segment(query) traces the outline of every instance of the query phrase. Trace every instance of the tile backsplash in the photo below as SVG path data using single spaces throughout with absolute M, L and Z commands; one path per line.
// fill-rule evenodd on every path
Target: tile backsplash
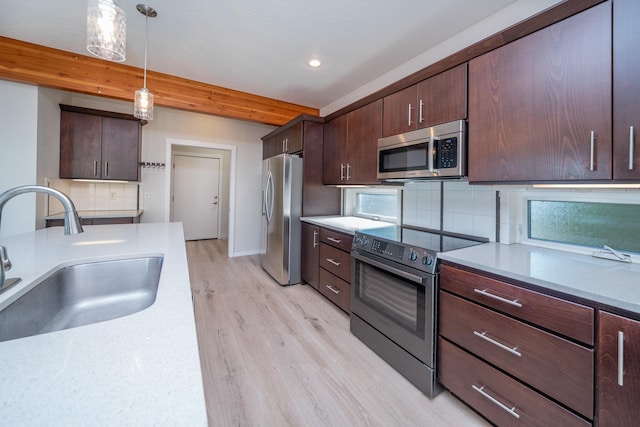
M 489 186 L 470 185 L 465 181 L 452 181 L 434 182 L 426 181 L 405 184 L 403 192 L 403 223 L 418 226 L 490 238 L 491 242 L 496 240 L 496 189 Z
M 51 187 L 61 191 L 70 197 L 79 211 L 87 211 L 134 210 L 138 209 L 139 203 L 139 199 L 138 190 L 139 184 L 135 183 L 115 183 L 83 182 L 59 179 L 49 179 L 47 184 Z M 48 197 L 47 211 L 47 215 L 57 214 L 65 210 L 58 200 L 52 197 Z

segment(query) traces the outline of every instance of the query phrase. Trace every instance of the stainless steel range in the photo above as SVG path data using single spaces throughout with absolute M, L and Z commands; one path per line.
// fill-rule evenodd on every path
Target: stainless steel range
M 485 243 L 488 239 L 409 226 L 392 226 L 355 233 L 352 249 L 352 289 L 350 331 L 428 396 L 432 398 L 441 390 L 436 379 L 437 296 L 439 264 L 438 253 Z

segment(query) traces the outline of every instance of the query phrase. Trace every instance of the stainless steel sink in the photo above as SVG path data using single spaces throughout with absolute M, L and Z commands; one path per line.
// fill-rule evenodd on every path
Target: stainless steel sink
M 163 259 L 162 257 L 145 257 L 80 264 L 61 268 L 42 280 L 25 294 L 2 310 L 0 314 L 0 341 L 4 341 L 66 329 L 114 319 L 132 314 L 148 308 L 155 302 Z

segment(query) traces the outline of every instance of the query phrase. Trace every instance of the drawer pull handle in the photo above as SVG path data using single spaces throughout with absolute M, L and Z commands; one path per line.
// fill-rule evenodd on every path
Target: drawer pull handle
M 493 294 L 489 292 L 485 289 L 483 290 L 475 288 L 474 291 L 475 292 L 493 299 L 512 305 L 518 307 L 522 307 L 522 304 L 520 303 L 516 300 L 510 300 Z
M 332 237 L 327 237 L 327 241 L 328 240 L 335 243 L 340 244 L 342 240 L 336 239 Z
M 493 339 L 486 335 L 486 332 L 482 332 L 474 331 L 474 335 L 487 341 L 494 345 L 515 355 L 519 357 L 521 357 L 521 353 L 516 350 L 518 346 L 512 347 L 510 347 L 499 342 Z
M 342 264 L 340 263 L 335 261 L 335 260 L 327 258 L 326 260 L 330 263 L 334 265 L 339 267 Z
M 331 285 L 326 285 L 326 287 L 337 295 L 341 294 L 340 293 L 340 290 Z
M 623 386 L 624 370 L 624 332 L 618 330 L 618 382 L 617 380 L 619 386 Z
M 514 406 L 510 408 L 502 403 L 492 396 L 485 391 L 484 392 L 485 386 L 479 387 L 472 385 L 472 388 L 479 393 L 484 397 L 511 415 L 518 419 L 520 418 L 520 415 L 515 411 L 516 407 Z

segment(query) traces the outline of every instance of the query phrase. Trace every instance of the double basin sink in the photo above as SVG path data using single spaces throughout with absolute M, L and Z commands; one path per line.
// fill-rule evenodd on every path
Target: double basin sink
M 78 264 L 60 268 L 41 280 L 26 293 L 0 311 L 0 342 L 72 328 L 115 319 L 141 311 L 155 303 L 163 260 L 162 256 L 153 256 Z

